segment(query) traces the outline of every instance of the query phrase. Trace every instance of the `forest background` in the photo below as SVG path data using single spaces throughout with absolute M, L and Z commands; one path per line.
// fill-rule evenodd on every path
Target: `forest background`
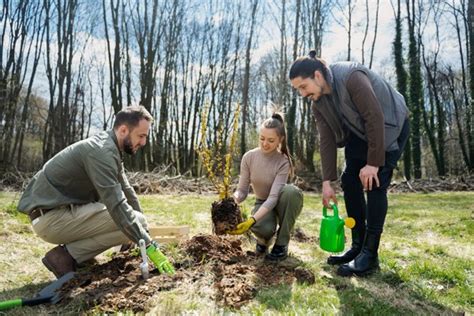
M 221 1 L 103 0 L 99 2 L 87 0 L 1 0 L 0 29 L 0 174 L 11 172 L 32 172 L 40 168 L 45 161 L 70 144 L 112 127 L 114 113 L 129 105 L 143 104 L 155 118 L 148 144 L 136 156 L 125 161 L 129 170 L 151 171 L 165 166 L 180 174 L 201 175 L 202 169 L 196 150 L 199 142 L 203 111 L 210 111 L 206 121 L 208 144 L 228 143 L 238 103 L 240 107 L 237 150 L 232 154 L 237 167 L 242 154 L 257 145 L 258 126 L 275 108 L 285 112 L 288 130 L 288 143 L 299 173 L 310 173 L 320 178 L 318 137 L 308 101 L 301 98 L 292 89 L 288 79 L 288 71 L 293 59 L 315 49 L 328 63 L 347 60 L 358 61 L 380 74 L 403 94 L 410 109 L 412 124 L 410 141 L 401 164 L 401 174 L 408 179 L 462 175 L 474 171 L 474 4 L 466 0 L 277 0 Z M 223 154 L 228 148 L 215 145 L 215 155 Z

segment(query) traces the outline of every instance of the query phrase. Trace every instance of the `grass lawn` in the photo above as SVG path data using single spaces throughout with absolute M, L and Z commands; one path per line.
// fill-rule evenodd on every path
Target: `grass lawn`
M 421 314 L 474 314 L 474 192 L 453 192 L 430 194 L 392 194 L 389 199 L 389 210 L 380 249 L 381 272 L 367 278 L 341 278 L 336 275 L 335 268 L 326 264 L 327 253 L 321 250 L 317 244 L 290 242 L 290 254 L 303 262 L 304 266 L 315 274 L 317 280 L 313 285 L 297 284 L 278 286 L 261 290 L 251 302 L 239 310 L 231 310 L 218 306 L 211 296 L 203 295 L 203 284 L 192 286 L 185 291 L 179 288 L 157 293 L 150 301 L 152 314 L 198 314 L 235 313 L 260 315 L 267 314 L 345 314 L 366 315 Z M 42 264 L 40 259 L 51 246 L 34 235 L 26 216 L 15 211 L 19 193 L 0 192 L 0 300 L 32 296 L 55 278 Z M 141 203 L 150 222 L 157 225 L 191 225 L 191 236 L 200 233 L 211 233 L 210 204 L 216 199 L 216 195 L 149 195 L 140 197 Z M 315 194 L 305 194 L 304 208 L 295 225 L 311 236 L 318 236 L 321 217 L 320 196 Z M 69 306 L 57 305 L 51 306 L 23 307 L 8 311 L 11 315 L 66 314 L 79 314 L 83 312 L 79 301 Z M 244 204 L 244 211 L 250 211 L 254 199 L 250 198 Z M 172 257 L 174 251 L 167 251 Z M 340 205 L 342 214 L 345 208 Z M 252 245 L 247 243 L 248 251 Z

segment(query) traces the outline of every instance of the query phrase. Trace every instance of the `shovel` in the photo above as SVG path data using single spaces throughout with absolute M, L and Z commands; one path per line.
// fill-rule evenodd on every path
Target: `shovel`
M 12 308 L 19 306 L 32 306 L 41 304 L 46 303 L 52 303 L 54 304 L 60 301 L 61 297 L 56 292 L 62 285 L 74 277 L 74 272 L 69 272 L 50 284 L 44 288 L 33 298 L 27 298 L 29 299 L 22 298 L 0 302 L 0 310 L 4 310 Z

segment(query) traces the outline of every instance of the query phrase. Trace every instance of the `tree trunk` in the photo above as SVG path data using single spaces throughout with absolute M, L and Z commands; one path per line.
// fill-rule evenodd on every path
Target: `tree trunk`
M 254 29 L 256 20 L 256 15 L 258 4 L 258 0 L 254 0 L 251 7 L 251 21 L 249 34 L 247 40 L 247 45 L 245 55 L 245 64 L 243 84 L 242 99 L 241 131 L 240 148 L 242 156 L 247 150 L 246 139 L 248 137 L 247 128 L 248 113 L 249 101 L 249 93 L 250 71 L 251 56 L 252 42 L 254 33 Z
M 297 100 L 297 92 L 293 90 L 292 95 L 291 103 L 288 110 L 287 115 L 286 121 L 287 129 L 287 142 L 289 149 L 291 155 L 294 155 L 295 151 L 296 116 Z M 297 0 L 296 3 L 295 29 L 294 35 L 293 54 L 293 61 L 298 57 L 298 50 L 299 40 L 298 42 L 300 23 L 301 0 Z
M 397 89 L 403 96 L 409 107 L 410 107 L 409 100 L 407 94 L 407 73 L 404 67 L 403 52 L 402 34 L 401 15 L 401 4 L 399 0 L 397 2 L 397 12 L 395 17 L 396 23 L 396 29 L 395 38 L 393 46 L 394 54 L 395 67 L 397 76 Z M 404 152 L 403 156 L 404 164 L 404 174 L 406 179 L 409 180 L 411 179 L 412 166 L 411 161 L 411 134 L 407 141 Z
M 376 41 L 378 29 L 379 14 L 380 4 L 380 0 L 377 0 L 376 9 L 376 13 L 374 29 L 374 35 L 371 47 L 369 66 L 369 68 L 372 68 L 374 52 Z
M 474 105 L 474 5 L 473 1 L 468 1 L 468 8 L 467 19 L 468 31 L 467 29 L 469 48 L 468 52 L 469 68 L 469 78 L 470 98 L 469 102 L 465 103 L 467 111 L 465 120 L 468 140 L 469 156 L 470 158 L 469 171 L 473 172 L 474 170 Z M 463 10 L 466 6 L 463 4 Z
M 415 25 L 415 1 L 411 0 L 412 4 L 410 6 L 410 0 L 406 0 L 408 16 L 409 46 L 410 83 L 409 88 L 410 93 L 409 96 L 410 108 L 412 112 L 412 149 L 413 157 L 414 177 L 417 179 L 421 178 L 422 174 L 421 165 L 421 121 L 420 119 L 421 109 L 423 105 L 422 92 L 422 82 L 420 68 L 418 45 L 416 38 Z

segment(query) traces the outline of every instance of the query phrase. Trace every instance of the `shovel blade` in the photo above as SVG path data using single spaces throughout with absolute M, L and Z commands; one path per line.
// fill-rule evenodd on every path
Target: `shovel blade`
M 42 297 L 52 297 L 56 294 L 55 293 L 63 284 L 67 282 L 74 277 L 75 272 L 68 272 L 68 273 L 64 275 L 44 288 L 39 292 L 37 296 Z
M 44 303 L 57 303 L 62 298 L 56 292 L 62 285 L 74 277 L 74 272 L 69 272 L 60 278 L 50 284 L 41 290 L 38 295 L 33 298 L 27 299 L 16 299 L 0 302 L 0 310 L 5 310 L 16 307 L 21 306 L 32 306 Z

